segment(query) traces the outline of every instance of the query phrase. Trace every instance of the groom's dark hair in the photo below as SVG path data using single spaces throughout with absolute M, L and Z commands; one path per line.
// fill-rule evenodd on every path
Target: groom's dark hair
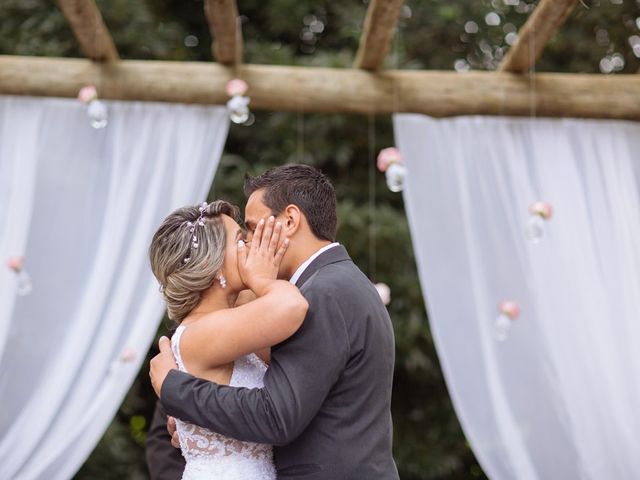
M 290 204 L 296 205 L 303 212 L 314 235 L 319 239 L 335 242 L 337 224 L 336 197 L 334 188 L 326 176 L 319 170 L 310 166 L 299 164 L 289 164 L 270 169 L 260 175 L 253 177 L 249 176 L 245 177 L 244 192 L 247 197 L 257 190 L 264 189 L 263 198 L 263 203 L 272 210 L 274 216 L 280 214 Z

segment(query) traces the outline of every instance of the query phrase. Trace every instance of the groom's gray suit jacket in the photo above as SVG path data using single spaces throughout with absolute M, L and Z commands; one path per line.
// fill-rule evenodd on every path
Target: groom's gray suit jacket
M 168 414 L 240 440 L 274 445 L 274 459 L 279 479 L 338 480 L 344 479 L 381 480 L 398 479 L 398 474 L 392 455 L 392 423 L 390 409 L 394 356 L 394 338 L 390 318 L 374 286 L 354 264 L 342 246 L 336 246 L 319 255 L 303 273 L 297 284 L 310 306 L 303 325 L 292 337 L 272 348 L 270 366 L 264 378 L 264 389 L 250 389 L 218 385 L 175 370 L 171 370 L 162 387 L 161 402 Z

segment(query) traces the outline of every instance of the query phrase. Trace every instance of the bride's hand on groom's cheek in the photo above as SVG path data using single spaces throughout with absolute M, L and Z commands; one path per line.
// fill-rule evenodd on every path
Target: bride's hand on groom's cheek
M 244 283 L 260 297 L 266 286 L 277 278 L 279 267 L 289 243 L 289 238 L 280 241 L 283 235 L 281 222 L 276 222 L 272 215 L 268 220 L 261 219 L 256 228 L 249 246 L 242 241 L 238 242 L 237 256 L 239 273 Z
M 177 365 L 171 349 L 169 338 L 162 336 L 159 340 L 159 345 L 160 353 L 155 356 L 150 362 L 150 370 L 149 372 L 152 385 L 157 396 L 160 397 L 162 385 L 170 370 L 177 369 Z

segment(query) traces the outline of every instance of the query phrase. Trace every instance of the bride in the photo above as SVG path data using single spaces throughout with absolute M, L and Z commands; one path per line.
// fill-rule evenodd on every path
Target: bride
M 177 209 L 165 219 L 153 237 L 149 252 L 152 271 L 160 285 L 170 318 L 178 323 L 171 344 L 178 368 L 193 375 L 221 384 L 259 389 L 269 361 L 269 347 L 281 342 L 295 333 L 302 323 L 309 305 L 294 285 L 276 278 L 279 266 L 289 241 L 281 238 L 282 226 L 271 217 L 257 226 L 251 242 L 245 243 L 244 232 L 235 220 L 239 214 L 236 207 L 221 200 L 211 203 Z M 182 453 L 186 461 L 182 480 L 201 480 L 215 478 L 219 480 L 245 479 L 272 480 L 276 478 L 271 446 L 239 441 L 177 419 L 177 427 Z M 258 299 L 235 308 L 239 293 L 249 288 Z

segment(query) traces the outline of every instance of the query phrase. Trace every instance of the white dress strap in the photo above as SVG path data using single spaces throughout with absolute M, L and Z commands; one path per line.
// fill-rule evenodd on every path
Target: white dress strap
M 176 362 L 180 371 L 187 372 L 187 371 L 182 360 L 180 349 L 180 341 L 182 334 L 186 328 L 186 326 L 181 325 L 178 326 L 171 339 L 171 343 L 172 351 L 174 355 Z

